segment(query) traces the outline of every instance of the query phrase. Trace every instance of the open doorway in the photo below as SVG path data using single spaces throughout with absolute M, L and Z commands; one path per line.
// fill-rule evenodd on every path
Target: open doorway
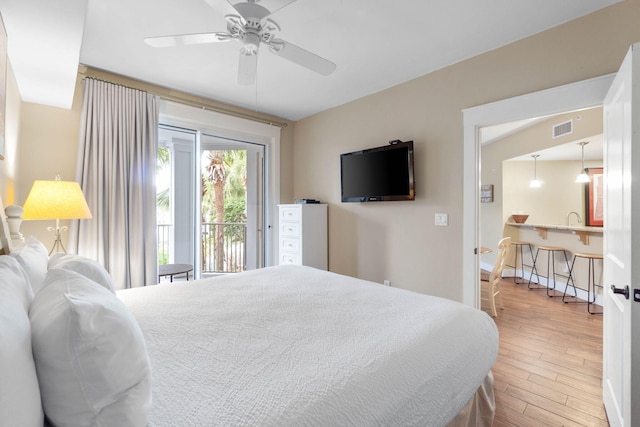
M 601 168 L 603 156 L 602 141 L 602 107 L 597 107 L 553 116 L 488 127 L 481 129 L 481 185 L 490 185 L 493 197 L 480 199 L 480 226 L 481 246 L 490 248 L 504 237 L 511 237 L 513 241 L 522 241 L 532 243 L 532 247 L 524 246 L 519 253 L 521 257 L 516 266 L 515 247 L 511 249 L 503 276 L 514 277 L 514 282 L 522 282 L 532 277 L 532 249 L 540 244 L 564 247 L 570 260 L 573 252 L 602 253 L 602 228 L 590 227 L 586 195 L 587 183 L 576 183 L 576 176 L 584 169 Z M 496 251 L 481 255 L 480 263 L 481 269 L 490 270 L 496 257 Z M 586 287 L 585 273 L 579 261 L 573 276 L 582 289 Z M 558 271 L 566 277 L 569 268 L 560 256 L 557 263 Z M 512 214 L 526 215 L 523 225 L 513 225 Z M 547 226 L 547 233 L 542 237 L 538 234 L 534 225 Z M 545 270 L 546 260 L 541 259 L 538 264 Z M 597 278 L 601 275 L 601 264 L 597 263 Z M 576 231 L 590 230 L 588 234 L 576 235 Z M 535 176 L 539 186 L 529 185 Z M 533 277 L 537 281 L 546 282 L 546 278 Z
M 480 155 L 480 128 L 535 117 L 549 117 L 569 111 L 578 111 L 601 106 L 614 78 L 613 74 L 501 101 L 463 110 L 464 138 L 463 162 L 464 166 L 463 193 L 463 303 L 480 308 L 480 294 L 478 285 L 480 278 L 480 262 L 478 254 L 481 245 L 480 234 L 480 174 L 481 170 Z

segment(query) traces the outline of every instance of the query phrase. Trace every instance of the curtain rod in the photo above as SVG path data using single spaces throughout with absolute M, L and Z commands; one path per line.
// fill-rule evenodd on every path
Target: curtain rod
M 221 107 L 207 105 L 193 101 L 191 101 L 181 97 L 150 92 L 151 93 L 158 96 L 162 99 L 186 105 L 227 115 L 245 119 L 282 128 L 289 126 L 286 122 L 280 122 L 274 121 L 249 114 L 235 111 Z
M 136 88 L 132 88 L 125 85 L 86 75 L 84 75 L 83 79 L 88 78 L 99 81 L 120 86 L 127 87 L 131 89 L 140 90 L 157 96 L 162 99 L 190 106 L 239 118 L 241 118 L 277 127 L 283 128 L 289 125 L 285 122 L 280 122 L 267 119 L 249 114 L 236 111 L 226 108 L 208 105 L 177 96 L 164 94 L 153 91 Z

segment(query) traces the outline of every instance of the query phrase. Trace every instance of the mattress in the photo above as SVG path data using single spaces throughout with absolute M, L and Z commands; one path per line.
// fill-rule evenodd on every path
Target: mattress
M 152 411 L 148 423 L 153 426 L 314 426 L 321 425 L 394 426 L 444 426 L 469 402 L 489 372 L 497 356 L 498 334 L 494 321 L 485 313 L 452 301 L 385 286 L 303 266 L 278 266 L 228 276 L 118 291 L 117 295 L 132 311 L 143 331 L 152 367 Z

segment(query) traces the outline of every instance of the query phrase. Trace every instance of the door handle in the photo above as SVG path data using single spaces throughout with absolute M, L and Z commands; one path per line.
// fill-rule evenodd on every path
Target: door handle
M 614 294 L 621 294 L 625 296 L 625 300 L 626 298 L 628 300 L 630 295 L 629 286 L 625 286 L 625 288 L 616 288 L 615 285 L 611 285 L 611 289 Z

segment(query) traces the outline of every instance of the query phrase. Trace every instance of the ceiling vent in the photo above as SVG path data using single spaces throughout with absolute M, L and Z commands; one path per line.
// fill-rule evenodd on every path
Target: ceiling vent
M 573 120 L 570 120 L 553 126 L 552 131 L 552 138 L 556 138 L 564 136 L 573 132 Z

